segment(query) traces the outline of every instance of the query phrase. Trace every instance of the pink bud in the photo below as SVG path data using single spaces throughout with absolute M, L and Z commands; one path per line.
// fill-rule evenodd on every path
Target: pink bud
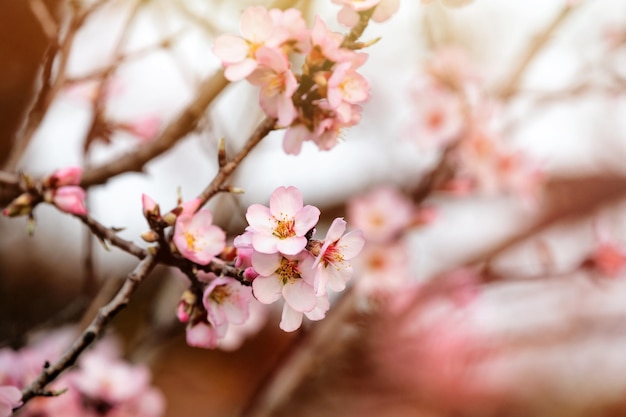
M 156 212 L 155 210 L 158 210 L 158 206 L 156 202 L 150 197 L 145 194 L 142 194 L 142 207 L 143 213 L 146 218 Z
M 68 213 L 78 215 L 85 215 L 87 212 L 84 202 L 85 198 L 85 192 L 80 186 L 65 186 L 55 190 L 52 202 L 61 210 Z
M 72 167 L 67 167 L 59 169 L 55 171 L 44 180 L 44 185 L 54 188 L 65 186 L 74 185 L 78 185 L 81 179 L 83 171 L 81 167 L 74 166 Z

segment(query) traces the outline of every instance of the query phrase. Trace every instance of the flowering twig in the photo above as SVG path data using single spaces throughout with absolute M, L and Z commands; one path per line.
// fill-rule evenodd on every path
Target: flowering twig
M 81 334 L 71 347 L 53 364 L 44 368 L 40 375 L 27 387 L 22 392 L 22 401 L 25 404 L 39 393 L 43 392 L 47 384 L 51 382 L 63 372 L 74 364 L 84 350 L 94 341 L 101 336 L 106 326 L 114 316 L 128 304 L 132 295 L 140 283 L 146 278 L 156 265 L 157 261 L 156 257 L 149 255 L 137 265 L 133 272 L 128 275 L 122 287 L 111 301 L 99 310 L 97 315 L 86 329 Z

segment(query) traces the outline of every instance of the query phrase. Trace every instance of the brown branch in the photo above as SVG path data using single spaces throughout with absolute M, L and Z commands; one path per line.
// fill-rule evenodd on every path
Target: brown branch
M 75 217 L 79 218 L 92 232 L 101 242 L 105 243 L 107 242 L 120 249 L 140 259 L 144 259 L 147 255 L 147 251 L 132 242 L 119 237 L 114 230 L 103 225 L 88 215 L 76 215 Z
M 577 6 L 576 2 L 567 2 L 556 16 L 552 19 L 546 27 L 536 35 L 532 39 L 520 56 L 517 64 L 508 77 L 502 84 L 502 86 L 496 94 L 504 101 L 509 99 L 516 94 L 523 78 L 527 70 L 532 63 L 549 42 L 556 31 Z
M 45 392 L 45 387 L 56 378 L 64 371 L 74 365 L 77 360 L 84 350 L 91 345 L 91 343 L 101 336 L 106 326 L 115 315 L 121 311 L 129 302 L 138 285 L 145 279 L 157 264 L 156 258 L 152 256 L 148 256 L 138 264 L 134 271 L 128 275 L 122 287 L 108 304 L 99 309 L 98 314 L 69 349 L 52 365 L 45 367 L 39 376 L 27 387 L 22 392 L 22 400 L 24 405 L 39 393 Z
M 266 118 L 259 124 L 242 149 L 231 160 L 221 167 L 219 171 L 213 180 L 202 192 L 198 197 L 202 202 L 200 206 L 204 205 L 211 197 L 221 191 L 226 181 L 242 161 L 259 142 L 273 130 L 275 129 L 276 119 L 272 118 Z
M 220 71 L 200 84 L 198 95 L 165 129 L 154 141 L 139 148 L 135 151 L 103 165 L 88 169 L 84 173 L 81 185 L 85 187 L 102 184 L 114 176 L 127 172 L 141 172 L 145 164 L 155 157 L 167 151 L 181 139 L 194 130 L 198 122 L 213 99 L 229 84 L 223 75 L 223 71 Z

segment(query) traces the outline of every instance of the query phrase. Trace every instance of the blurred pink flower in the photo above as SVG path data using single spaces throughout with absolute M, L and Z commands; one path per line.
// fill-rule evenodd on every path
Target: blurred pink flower
M 414 208 L 411 201 L 396 189 L 390 186 L 381 186 L 364 195 L 354 198 L 348 203 L 347 211 L 350 223 L 353 227 L 362 231 L 367 242 L 386 242 L 391 240 L 398 236 L 405 228 L 411 224 L 414 212 Z
M 12 409 L 22 404 L 21 397 L 22 399 L 22 393 L 17 387 L 13 386 L 0 386 L 0 417 L 8 417 L 13 413 Z
M 83 169 L 77 166 L 72 166 L 59 169 L 55 171 L 43 180 L 44 185 L 48 187 L 55 188 L 72 185 L 79 185 L 82 177 Z
M 237 81 L 246 78 L 258 67 L 256 52 L 262 46 L 276 48 L 289 38 L 289 33 L 285 28 L 276 25 L 266 8 L 259 6 L 252 6 L 244 10 L 240 23 L 240 30 L 242 37 L 231 35 L 221 35 L 215 40 L 213 51 L 216 56 L 221 59 L 225 70 L 225 77 L 231 81 Z
M 129 123 L 125 124 L 126 129 L 132 134 L 140 139 L 144 143 L 148 142 L 155 138 L 160 129 L 162 122 L 162 118 L 156 115 L 146 115 L 137 118 Z

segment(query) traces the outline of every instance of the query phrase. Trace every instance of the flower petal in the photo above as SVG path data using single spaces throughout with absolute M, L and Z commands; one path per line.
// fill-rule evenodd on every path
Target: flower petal
M 300 327 L 302 323 L 303 313 L 296 311 L 290 307 L 286 302 L 283 307 L 281 321 L 279 327 L 283 330 L 287 332 L 291 332 L 296 330 Z
M 278 300 L 281 296 L 282 284 L 279 278 L 275 275 L 267 277 L 260 276 L 255 279 L 252 284 L 254 296 L 263 304 L 271 304 Z
M 296 280 L 283 286 L 282 291 L 283 296 L 287 304 L 295 310 L 300 312 L 311 311 L 316 306 L 316 297 L 313 288 L 302 279 L 296 279 Z
M 286 219 L 293 219 L 296 215 L 303 207 L 303 199 L 300 190 L 295 187 L 291 186 L 289 187 L 278 187 L 272 194 L 270 198 L 270 212 L 277 220 Z

